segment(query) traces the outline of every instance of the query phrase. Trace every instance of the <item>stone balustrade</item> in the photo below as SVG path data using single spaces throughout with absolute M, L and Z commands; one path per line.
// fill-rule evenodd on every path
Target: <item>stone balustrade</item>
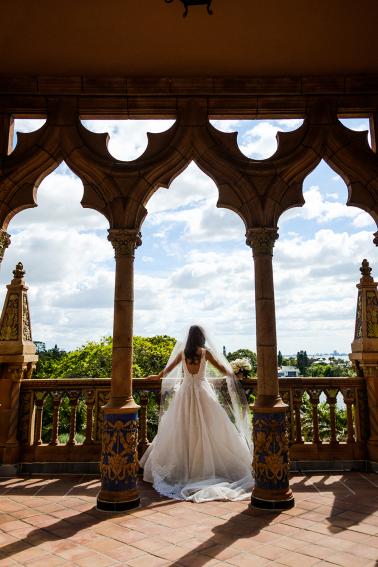
M 21 383 L 18 425 L 18 436 L 21 463 L 34 463 L 34 469 L 38 468 L 37 463 L 96 463 L 100 460 L 103 413 L 101 408 L 108 402 L 110 391 L 110 379 L 80 378 L 64 379 L 39 379 L 25 380 Z M 334 462 L 361 461 L 366 459 L 366 443 L 369 433 L 366 385 L 363 378 L 306 378 L 281 378 L 279 382 L 281 396 L 289 407 L 288 420 L 290 458 L 294 468 L 300 462 L 323 461 Z M 145 451 L 156 430 L 158 415 L 160 391 L 160 382 L 136 378 L 132 381 L 136 400 L 141 407 L 139 415 L 139 457 Z M 257 379 L 244 379 L 242 383 L 251 403 L 257 391 Z M 344 408 L 345 423 L 340 427 L 337 414 L 340 407 Z

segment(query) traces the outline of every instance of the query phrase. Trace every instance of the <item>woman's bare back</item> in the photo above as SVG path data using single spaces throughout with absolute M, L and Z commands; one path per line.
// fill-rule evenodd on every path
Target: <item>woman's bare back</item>
M 185 362 L 188 370 L 190 374 L 197 374 L 199 371 L 201 363 L 202 354 L 205 349 L 198 347 L 196 354 L 198 359 L 199 360 L 195 362 L 188 360 L 190 359 L 185 358 Z

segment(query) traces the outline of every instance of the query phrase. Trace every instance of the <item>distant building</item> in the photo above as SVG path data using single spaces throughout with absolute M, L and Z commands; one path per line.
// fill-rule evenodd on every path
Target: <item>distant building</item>
M 285 378 L 296 377 L 300 376 L 300 372 L 298 368 L 294 366 L 283 366 L 279 368 L 278 369 L 278 377 L 281 378 Z

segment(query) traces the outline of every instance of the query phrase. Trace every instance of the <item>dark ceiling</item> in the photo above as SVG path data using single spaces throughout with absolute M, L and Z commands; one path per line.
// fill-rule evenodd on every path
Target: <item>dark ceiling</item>
M 257 75 L 313 75 L 378 73 L 378 4 L 377 0 L 213 0 L 214 16 L 208 16 L 204 6 L 190 7 L 188 18 L 182 19 L 183 5 L 177 0 L 170 4 L 158 0 L 0 0 L 0 74 L 184 76 Z

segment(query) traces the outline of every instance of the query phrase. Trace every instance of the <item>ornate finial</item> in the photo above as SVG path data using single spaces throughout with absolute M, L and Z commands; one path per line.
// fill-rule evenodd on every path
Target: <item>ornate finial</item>
M 20 279 L 24 277 L 25 275 L 25 271 L 24 271 L 22 262 L 18 262 L 15 269 L 13 272 L 14 278 Z
M 361 275 L 362 273 L 361 281 L 373 281 L 373 277 L 372 279 L 371 274 L 372 269 L 369 265 L 369 262 L 365 259 L 362 261 L 362 265 L 360 269 Z

